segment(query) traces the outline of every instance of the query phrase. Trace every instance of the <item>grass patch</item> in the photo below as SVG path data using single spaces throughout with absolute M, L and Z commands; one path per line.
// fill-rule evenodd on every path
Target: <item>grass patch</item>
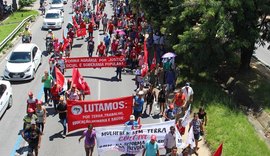
M 215 151 L 219 144 L 222 142 L 224 143 L 223 148 L 223 156 L 231 156 L 233 155 L 242 156 L 252 155 L 253 156 L 257 155 L 264 156 L 270 156 L 270 150 L 264 141 L 262 141 L 256 133 L 253 127 L 249 122 L 245 114 L 244 114 L 239 110 L 235 107 L 235 103 L 231 100 L 229 96 L 222 91 L 220 87 L 213 83 L 208 82 L 206 83 L 199 82 L 201 83 L 193 83 L 193 88 L 195 93 L 194 102 L 195 107 L 198 107 L 202 105 L 206 108 L 209 120 L 206 130 L 207 131 L 206 138 L 211 150 Z
M 14 29 L 18 26 L 20 22 L 24 20 L 24 19 L 30 15 L 38 15 L 38 11 L 34 10 L 19 10 L 15 12 L 11 15 L 10 15 L 8 19 L 3 22 L 1 22 L 0 29 L 0 42 L 2 42 Z

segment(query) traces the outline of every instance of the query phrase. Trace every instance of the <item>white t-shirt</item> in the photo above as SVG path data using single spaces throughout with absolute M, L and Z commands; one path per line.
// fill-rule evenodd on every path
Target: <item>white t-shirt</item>
M 181 87 L 183 88 L 181 89 L 186 98 L 185 99 L 186 103 L 190 98 L 190 96 L 194 94 L 193 89 L 189 86 L 183 86 L 185 87 Z

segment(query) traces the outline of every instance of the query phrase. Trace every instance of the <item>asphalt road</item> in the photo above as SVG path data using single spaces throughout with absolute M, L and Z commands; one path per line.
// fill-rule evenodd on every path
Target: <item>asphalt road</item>
M 50 56 L 43 56 L 43 62 L 37 71 L 36 78 L 30 82 L 14 83 L 12 84 L 14 100 L 12 108 L 6 111 L 0 122 L 0 155 L 3 156 L 26 155 L 26 150 L 27 144 L 18 134 L 22 128 L 23 122 L 22 120 L 25 114 L 27 94 L 31 89 L 36 97 L 43 99 L 41 77 L 44 71 L 49 69 L 48 60 Z M 91 88 L 91 95 L 85 98 L 94 100 L 101 99 L 113 98 L 132 95 L 136 86 L 133 80 L 132 82 L 133 75 L 122 75 L 122 82 L 115 81 L 114 77 L 115 75 L 115 68 L 105 68 L 101 69 L 79 69 L 84 78 L 88 83 Z M 55 116 L 53 108 L 47 106 L 48 116 L 44 131 L 42 138 L 41 146 L 39 155 L 44 156 L 56 156 L 85 155 L 83 144 L 83 141 L 78 144 L 78 139 L 82 132 L 75 133 L 63 139 L 59 132 L 62 131 L 62 127 L 59 121 L 58 115 Z M 42 31 L 41 28 L 43 22 L 43 18 L 41 15 L 31 28 L 33 36 L 32 42 L 38 45 L 43 50 L 45 50 L 45 43 L 43 38 L 45 38 L 47 31 Z M 78 56 L 87 56 L 86 44 L 83 40 L 75 39 L 74 42 L 74 47 L 71 53 L 71 57 Z M 67 22 L 71 20 L 71 0 L 65 7 L 65 17 L 63 26 L 65 27 Z M 94 34 L 96 47 L 100 40 L 103 40 L 102 31 L 95 31 Z M 162 120 L 158 119 L 147 118 L 142 120 L 142 123 L 150 123 L 159 122 Z M 101 155 L 108 155 L 113 156 L 119 155 L 122 153 L 111 151 L 113 152 L 107 152 Z M 63 30 L 53 31 L 56 37 L 61 38 Z M 5 60 L 1 60 L 0 65 L 0 72 L 4 72 Z M 113 14 L 110 6 L 108 5 L 104 11 L 109 15 Z M 65 74 L 66 78 L 71 78 L 71 70 L 67 70 Z M 95 149 L 94 156 L 97 156 L 97 150 Z

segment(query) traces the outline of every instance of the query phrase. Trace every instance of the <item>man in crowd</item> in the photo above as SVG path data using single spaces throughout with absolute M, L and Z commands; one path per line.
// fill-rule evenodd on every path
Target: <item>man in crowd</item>
M 145 147 L 144 145 L 144 149 L 142 155 L 143 156 L 159 156 L 159 149 L 158 145 L 156 141 L 156 136 L 154 135 L 152 135 L 150 140 L 146 142 Z
M 64 98 L 62 95 L 59 99 L 59 102 L 57 107 L 57 111 L 59 114 L 60 123 L 62 124 L 63 128 L 63 136 L 65 139 L 66 135 L 66 130 L 67 132 L 66 128 L 67 118 L 66 112 L 67 114 L 67 107 L 65 101 L 64 103 Z
M 27 102 L 26 113 L 29 108 L 30 108 L 34 110 L 36 109 L 36 106 L 38 102 L 38 99 L 35 97 L 34 97 L 32 92 L 31 91 L 28 93 L 29 99 L 28 97 Z
M 182 92 L 182 90 L 177 89 L 174 91 L 174 95 L 175 94 L 173 99 L 172 102 L 173 104 L 174 102 L 174 104 L 176 108 L 175 108 L 177 113 L 176 114 L 176 120 L 180 119 L 178 118 L 182 116 L 180 115 L 184 113 L 183 107 L 184 109 L 185 105 L 185 96 Z
M 176 139 L 175 128 L 176 127 L 172 126 L 171 125 L 170 130 L 165 136 L 164 141 L 164 146 L 166 150 L 166 154 L 170 153 L 172 150 L 172 148 L 176 146 Z
M 190 87 L 190 83 L 188 81 L 183 88 L 182 86 L 182 89 L 181 89 L 183 93 L 185 96 L 185 111 L 193 101 L 193 95 L 194 93 L 192 87 Z
M 137 120 L 139 116 L 140 117 L 141 116 L 143 108 L 144 101 L 143 97 L 144 93 L 143 91 L 139 91 L 137 96 L 135 96 L 135 100 L 133 108 L 133 115 L 135 116 L 135 120 Z
M 45 99 L 45 105 L 49 104 L 50 106 L 52 105 L 50 104 L 49 103 L 50 93 L 51 85 L 53 81 L 53 77 L 47 72 L 49 71 L 45 71 L 44 74 L 44 76 L 42 76 L 42 81 L 40 81 L 44 84 L 43 87 Z
M 106 47 L 102 41 L 100 41 L 100 43 L 97 48 L 96 55 L 101 56 L 99 57 L 106 56 L 105 52 L 106 48 Z
M 66 94 L 65 95 L 67 100 L 81 100 L 81 95 L 79 90 L 77 89 L 75 84 L 73 84 L 71 88 L 67 91 L 66 90 Z

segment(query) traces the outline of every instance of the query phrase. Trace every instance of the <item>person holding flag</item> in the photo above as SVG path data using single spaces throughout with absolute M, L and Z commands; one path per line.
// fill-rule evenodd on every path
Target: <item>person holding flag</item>
M 190 123 L 189 126 L 189 131 L 190 131 L 192 127 L 192 130 L 194 135 L 195 145 L 194 151 L 197 152 L 198 148 L 199 150 L 198 144 L 200 136 L 200 133 L 202 129 L 203 131 L 202 123 L 200 119 L 199 118 L 197 113 L 194 113 L 194 117 Z

